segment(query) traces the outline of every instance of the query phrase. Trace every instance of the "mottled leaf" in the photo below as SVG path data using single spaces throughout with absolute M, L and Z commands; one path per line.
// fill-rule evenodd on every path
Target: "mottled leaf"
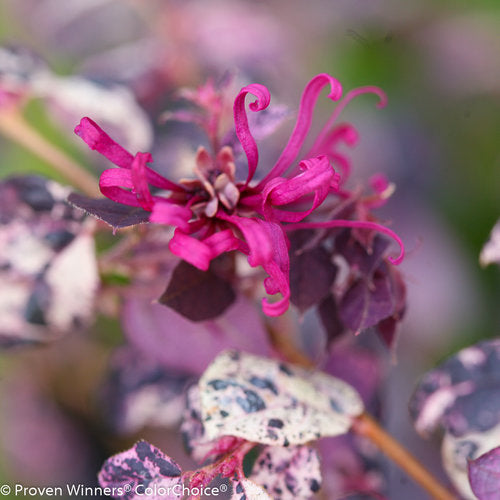
M 319 372 L 311 373 L 303 369 L 271 360 L 233 351 L 226 351 L 218 356 L 201 377 L 199 385 L 201 395 L 202 415 L 206 436 L 211 440 L 224 435 L 238 436 L 251 441 L 275 445 L 301 444 L 320 437 L 343 434 L 349 430 L 353 418 L 363 412 L 363 404 L 355 390 L 342 381 Z
M 498 396 L 500 389 L 500 339 L 482 342 L 462 350 L 457 354 L 449 358 L 438 367 L 424 375 L 410 401 L 410 411 L 417 430 L 424 435 L 434 431 L 440 424 L 447 431 L 456 436 L 461 436 L 468 432 L 487 431 L 500 423 L 500 400 Z
M 184 446 L 187 452 L 193 459 L 199 463 L 213 462 L 221 456 L 226 454 L 240 446 L 245 440 L 230 436 L 225 436 L 215 439 L 210 439 L 206 436 L 202 421 L 200 392 L 198 385 L 194 385 L 188 390 L 187 397 L 187 402 L 182 421 L 181 430 Z
M 290 263 L 290 279 L 291 301 L 296 306 L 302 311 L 306 310 L 319 302 L 328 295 L 336 275 L 336 267 L 331 261 L 330 256 L 326 250 L 320 247 L 317 247 L 310 250 L 297 250 L 291 252 Z
M 148 222 L 150 213 L 139 207 L 134 207 L 120 204 L 106 198 L 98 199 L 91 198 L 74 192 L 68 196 L 68 202 L 74 206 L 83 210 L 87 213 L 105 222 L 114 228 L 115 230 L 121 228 Z
M 98 475 L 100 485 L 104 488 L 115 488 L 115 493 L 109 496 L 126 500 L 138 500 L 145 497 L 145 488 L 151 488 L 152 494 L 146 496 L 149 500 L 174 499 L 179 499 L 178 485 L 182 485 L 181 470 L 177 463 L 158 449 L 146 441 L 139 441 L 131 449 L 113 456 L 106 460 Z
M 232 494 L 229 500 L 273 500 L 262 487 L 250 480 L 245 478 L 240 479 L 231 479 L 232 490 Z
M 500 263 L 500 219 L 495 225 L 492 230 L 488 242 L 486 243 L 481 251 L 479 259 L 482 266 L 486 266 L 492 263 Z
M 202 462 L 215 445 L 215 440 L 210 440 L 205 436 L 205 432 L 202 421 L 200 393 L 198 385 L 194 385 L 188 391 L 186 408 L 183 415 L 181 427 L 181 431 L 184 445 L 186 450 L 191 457 L 198 462 Z
M 220 316 L 213 320 L 195 323 L 190 321 L 171 309 L 156 303 L 141 294 L 141 296 L 131 296 L 125 303 L 122 313 L 122 322 L 125 333 L 130 342 L 149 357 L 159 362 L 167 369 L 200 375 L 220 352 L 228 347 L 262 355 L 270 355 L 272 351 L 258 311 L 252 302 L 241 296 Z M 179 342 L 179 332 L 182 332 L 182 342 Z M 185 351 L 189 345 L 189 354 Z
M 317 451 L 307 446 L 292 446 L 288 447 L 266 446 L 261 452 L 257 458 L 249 478 L 261 485 L 276 500 L 308 499 L 314 496 L 319 490 L 321 486 L 321 480 L 320 461 Z
M 450 433 L 445 434 L 442 445 L 442 458 L 444 467 L 450 478 L 455 486 L 464 498 L 472 500 L 476 498 L 471 489 L 468 472 L 469 463 L 489 452 L 500 445 L 500 424 L 495 427 L 485 432 L 470 432 L 459 437 L 455 437 Z
M 479 500 L 497 500 L 499 495 L 500 487 L 500 446 L 499 446 L 473 460 L 468 462 L 468 469 L 469 479 L 472 490 Z
M 160 303 L 171 308 L 192 321 L 203 321 L 215 318 L 223 313 L 236 299 L 236 295 L 230 283 L 214 271 L 214 262 L 208 271 L 202 271 L 182 260 L 174 270 L 169 283 L 164 293 L 159 299 Z
M 50 341 L 71 329 L 81 327 L 91 319 L 94 297 L 99 283 L 93 238 L 80 212 L 64 202 L 69 190 L 52 181 L 33 176 L 8 178 L 0 183 L 0 239 L 2 246 L 0 257 L 0 346 L 4 347 Z
M 110 370 L 101 393 L 101 406 L 107 421 L 114 432 L 127 433 L 135 432 L 147 425 L 165 428 L 171 427 L 179 422 L 185 405 L 185 389 L 191 377 L 172 371 L 168 371 L 157 362 L 145 356 L 136 350 L 129 347 L 124 347 L 115 352 L 110 363 Z
M 352 331 L 357 332 L 375 325 L 392 314 L 394 310 L 394 303 L 393 299 L 390 279 L 386 272 L 385 265 L 380 268 L 374 273 L 372 279 L 368 280 L 361 278 L 357 280 L 351 285 L 342 298 L 339 305 L 339 315 L 344 325 Z

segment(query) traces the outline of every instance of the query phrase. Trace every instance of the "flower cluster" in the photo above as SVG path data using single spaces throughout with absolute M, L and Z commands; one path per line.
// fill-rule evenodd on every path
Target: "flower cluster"
M 339 101 L 342 96 L 342 88 L 339 82 L 328 74 L 319 74 L 308 83 L 303 92 L 295 126 L 278 159 L 262 178 L 256 181 L 259 153 L 255 139 L 251 132 L 245 104 L 248 93 L 257 97 L 249 106 L 251 112 L 261 112 L 270 105 L 270 93 L 264 85 L 252 84 L 242 88 L 235 99 L 233 108 L 235 132 L 247 160 L 247 178 L 239 181 L 235 176 L 237 160 L 233 148 L 218 137 L 221 114 L 221 93 L 210 83 L 191 93 L 190 97 L 201 109 L 201 113 L 189 113 L 181 116 L 203 125 L 209 136 L 212 150 L 199 147 L 193 168 L 196 178 L 174 182 L 160 175 L 147 165 L 153 161 L 151 154 L 139 152 L 134 156 L 117 143 L 89 118 L 83 118 L 75 131 L 89 146 L 106 157 L 119 168 L 106 169 L 102 174 L 99 183 L 102 194 L 114 202 L 146 211 L 150 222 L 172 226 L 176 229 L 169 245 L 170 251 L 201 270 L 208 270 L 211 261 L 223 253 L 237 250 L 247 255 L 250 266 L 263 268 L 268 275 L 264 283 L 266 291 L 269 295 L 281 294 L 281 298 L 273 303 L 263 298 L 263 311 L 270 316 L 282 315 L 288 308 L 290 300 L 290 265 L 288 232 L 300 229 L 325 229 L 346 227 L 365 232 L 365 246 L 369 246 L 374 232 L 381 232 L 395 239 L 401 247 L 399 257 L 388 259 L 395 264 L 400 263 L 404 255 L 404 245 L 394 232 L 376 222 L 369 210 L 382 205 L 394 189 L 381 175 L 372 182 L 373 194 L 364 198 L 343 188 L 350 171 L 349 160 L 337 149 L 341 142 L 353 145 L 358 137 L 352 125 L 336 124 L 339 114 L 349 101 L 362 93 L 375 93 L 379 98 L 379 107 L 385 106 L 386 97 L 377 87 L 363 87 L 349 92 L 339 103 L 307 154 L 297 160 L 308 135 L 316 102 L 323 88 L 329 86 L 329 99 Z M 351 200 L 355 207 L 352 219 L 332 218 L 327 212 L 333 208 L 326 201 L 335 198 L 336 206 Z M 333 168 L 339 165 L 342 176 Z

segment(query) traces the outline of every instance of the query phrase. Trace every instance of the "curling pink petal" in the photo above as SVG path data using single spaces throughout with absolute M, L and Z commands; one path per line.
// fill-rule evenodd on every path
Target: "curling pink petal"
M 305 160 L 300 163 L 302 173 L 290 179 L 280 178 L 281 182 L 277 183 L 271 182 L 266 185 L 262 192 L 265 203 L 269 203 L 273 205 L 285 205 L 297 201 L 305 195 L 319 190 L 324 195 L 323 198 L 328 194 L 329 189 L 336 178 L 334 169 L 331 166 L 326 156 Z
M 260 224 L 258 219 L 241 217 L 234 215 L 229 215 L 222 211 L 218 211 L 217 217 L 230 223 L 238 228 L 241 232 L 249 248 L 248 262 L 253 267 L 266 264 L 272 258 L 273 252 L 272 243 L 268 235 L 267 231 L 264 231 Z
M 273 295 L 280 292 L 282 299 L 272 303 L 265 297 L 262 302 L 263 312 L 270 316 L 278 316 L 284 313 L 289 308 L 290 290 L 289 278 L 290 266 L 288 247 L 288 240 L 280 225 L 263 221 L 259 221 L 262 226 L 264 226 L 272 242 L 274 251 L 272 260 L 263 266 L 265 271 L 270 275 L 264 282 L 267 293 Z
M 387 96 L 383 90 L 375 86 L 365 86 L 350 90 L 338 104 L 327 122 L 317 137 L 310 151 L 317 151 L 319 147 L 323 142 L 341 113 L 348 103 L 358 96 L 364 94 L 371 93 L 377 95 L 379 99 L 377 104 L 377 108 L 384 108 L 387 103 Z
M 131 174 L 135 194 L 141 206 L 144 210 L 151 211 L 153 207 L 154 202 L 148 186 L 146 175 L 146 163 L 150 155 L 143 153 L 137 153 L 132 163 Z
M 212 256 L 212 252 L 209 246 L 195 238 L 183 233 L 180 229 L 176 229 L 172 238 L 169 244 L 169 248 L 171 252 L 199 269 L 204 271 L 208 270 Z
M 238 250 L 241 246 L 242 241 L 235 237 L 233 233 L 230 229 L 217 232 L 208 237 L 203 240 L 203 243 L 208 246 L 211 250 L 212 254 L 212 259 L 226 252 L 234 250 Z
M 320 228 L 351 227 L 372 230 L 385 234 L 395 240 L 398 244 L 400 248 L 400 253 L 397 258 L 389 257 L 390 262 L 396 265 L 400 264 L 404 260 L 405 250 L 404 245 L 402 241 L 396 233 L 390 229 L 380 224 L 368 221 L 361 221 L 345 220 L 337 219 L 339 220 L 334 220 L 322 222 L 303 222 L 293 223 L 286 226 L 287 231 L 299 229 Z
M 325 73 L 316 76 L 308 83 L 303 92 L 300 104 L 296 123 L 288 142 L 273 168 L 270 171 L 258 185 L 257 188 L 261 188 L 271 179 L 275 177 L 280 176 L 289 168 L 297 156 L 301 148 L 309 130 L 312 122 L 313 113 L 316 102 L 323 87 L 329 84 L 330 88 L 329 98 L 333 100 L 340 99 L 342 92 L 341 84 L 333 77 Z
M 189 221 L 192 216 L 192 212 L 188 208 L 163 201 L 157 201 L 153 206 L 151 215 L 149 219 L 150 222 L 178 227 L 182 232 L 188 232 L 190 228 Z
M 329 163 L 327 157 L 324 156 L 302 161 L 300 165 L 302 173 L 290 179 L 282 178 L 277 178 L 273 179 L 267 184 L 262 192 L 264 203 L 264 211 L 267 219 L 272 219 L 284 222 L 297 222 L 303 219 L 321 205 L 328 195 L 331 189 L 338 189 L 339 177 Z M 306 211 L 288 211 L 276 209 L 275 206 L 280 205 L 284 205 L 299 201 L 306 196 L 311 194 L 314 195 L 313 202 L 310 208 Z
M 79 137 L 83 139 L 92 150 L 96 150 L 116 165 L 123 168 L 130 169 L 134 158 L 132 154 L 131 154 L 107 135 L 94 121 L 87 117 L 81 119 L 80 124 L 76 126 L 74 131 Z
M 99 181 L 99 185 L 101 193 L 108 198 L 116 202 L 131 206 L 141 207 L 141 204 L 134 193 L 124 188 L 133 189 L 134 187 L 131 170 L 111 168 L 104 171 L 101 175 Z
M 247 157 L 248 163 L 248 172 L 246 184 L 252 179 L 258 164 L 258 150 L 257 145 L 250 131 L 245 108 L 245 99 L 248 94 L 253 94 L 257 98 L 249 107 L 253 112 L 257 112 L 267 108 L 270 102 L 270 94 L 268 90 L 265 86 L 258 84 L 251 84 L 241 89 L 234 102 L 233 110 L 234 114 L 235 131 L 238 138 Z

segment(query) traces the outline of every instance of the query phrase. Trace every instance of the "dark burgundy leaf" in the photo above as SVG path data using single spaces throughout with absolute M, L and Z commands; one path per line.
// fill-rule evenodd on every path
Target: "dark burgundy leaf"
M 469 479 L 472 490 L 479 500 L 496 500 L 499 498 L 500 484 L 500 446 L 473 460 L 468 462 L 468 471 Z
M 380 269 L 375 272 L 372 280 L 368 280 L 360 278 L 353 283 L 342 298 L 339 307 L 339 314 L 342 321 L 352 331 L 357 332 L 375 325 L 380 321 L 392 314 L 394 310 L 394 304 L 390 280 L 387 274 Z
M 347 261 L 351 267 L 357 269 L 359 273 L 367 278 L 369 278 L 381 263 L 390 242 L 385 238 L 378 235 L 374 237 L 370 247 L 366 247 L 354 238 L 351 230 L 345 230 L 340 235 L 335 238 L 335 247 L 338 253 L 342 255 Z
M 236 295 L 230 283 L 212 270 L 217 267 L 217 263 L 211 265 L 209 271 L 202 271 L 182 260 L 174 270 L 170 281 L 164 293 L 159 299 L 160 303 L 171 308 L 192 321 L 202 321 L 214 318 L 223 313 L 236 299 Z
M 115 493 L 110 496 L 114 498 L 119 498 L 123 500 L 138 500 L 145 497 L 144 493 L 147 487 L 159 494 L 146 495 L 150 500 L 171 499 L 178 499 L 179 495 L 175 493 L 175 486 L 182 484 L 181 470 L 177 463 L 158 449 L 146 441 L 139 441 L 130 449 L 111 457 L 105 462 L 98 475 L 100 485 L 105 488 L 115 488 Z
M 329 293 L 337 272 L 336 266 L 331 261 L 330 256 L 326 250 L 320 247 L 317 247 L 310 250 L 292 252 L 290 259 L 290 278 L 291 302 L 295 305 L 302 311 L 304 311 L 321 301 Z
M 331 343 L 344 333 L 345 328 L 340 318 L 336 301 L 333 295 L 329 294 L 326 298 L 325 297 L 319 305 L 318 310 L 319 317 L 325 329 L 327 336 L 327 342 Z
M 406 286 L 399 271 L 393 266 L 387 266 L 389 273 L 394 304 L 394 311 L 392 315 L 379 322 L 377 326 L 377 332 L 379 336 L 390 349 L 394 347 L 398 331 L 398 327 L 404 316 L 406 308 Z
M 367 406 L 375 401 L 379 387 L 383 377 L 383 370 L 381 361 L 375 352 L 366 348 L 341 345 L 334 345 L 323 369 L 328 374 L 343 380 L 356 389 Z
M 116 203 L 106 198 L 98 199 L 91 198 L 74 192 L 68 196 L 68 202 L 76 207 L 84 210 L 89 214 L 105 222 L 116 229 L 148 222 L 150 213 L 139 207 L 133 207 Z
M 380 321 L 377 325 L 377 332 L 379 336 L 383 341 L 388 348 L 392 349 L 395 343 L 397 336 L 397 328 L 400 321 L 394 315 Z

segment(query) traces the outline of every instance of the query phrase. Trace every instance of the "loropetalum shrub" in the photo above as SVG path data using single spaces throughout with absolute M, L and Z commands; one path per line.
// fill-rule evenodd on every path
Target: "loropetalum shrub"
M 368 194 L 345 187 L 350 171 L 350 162 L 338 147 L 343 142 L 351 146 L 358 140 L 353 125 L 336 123 L 338 116 L 347 103 L 359 94 L 372 93 L 378 97 L 379 108 L 385 105 L 386 95 L 377 87 L 364 87 L 349 92 L 340 103 L 306 154 L 297 159 L 310 129 L 315 104 L 322 89 L 329 86 L 328 97 L 335 101 L 342 97 L 341 84 L 328 74 L 320 74 L 311 80 L 303 92 L 295 126 L 277 161 L 254 183 L 259 159 L 258 147 L 251 133 L 244 100 L 249 93 L 258 97 L 249 107 L 253 113 L 263 112 L 270 104 L 270 92 L 261 84 L 248 85 L 239 92 L 233 106 L 235 134 L 247 159 L 246 174 L 241 181 L 237 180 L 234 150 L 238 144 L 230 133 L 221 138 L 225 91 L 219 90 L 211 83 L 184 95 L 198 107 L 195 111 L 173 113 L 173 118 L 191 121 L 198 124 L 205 130 L 210 148 L 199 147 L 193 165 L 194 178 L 174 182 L 158 174 L 147 165 L 153 161 L 149 153 L 131 154 L 114 141 L 91 118 L 83 118 L 75 131 L 85 142 L 119 167 L 104 170 L 98 185 L 105 196 L 119 205 L 72 195 L 69 201 L 117 228 L 146 221 L 174 227 L 175 231 L 168 245 L 169 250 L 191 266 L 179 263 L 161 300 L 192 320 L 208 319 L 222 313 L 235 299 L 228 286 L 209 265 L 219 256 L 235 251 L 245 254 L 251 267 L 260 267 L 269 275 L 263 282 L 268 295 L 280 294 L 281 298 L 272 302 L 264 297 L 262 306 L 264 313 L 270 316 L 282 315 L 289 307 L 290 299 L 303 311 L 316 305 L 331 339 L 346 330 L 357 332 L 375 325 L 390 345 L 393 341 L 396 324 L 403 315 L 405 304 L 404 284 L 392 265 L 402 262 L 404 251 L 403 243 L 393 231 L 377 222 L 372 210 L 384 204 L 395 188 L 380 174 L 371 179 L 371 190 Z M 203 299 L 193 308 L 195 296 L 190 294 L 179 300 L 178 281 L 187 281 L 209 290 L 210 308 Z M 339 268 L 334 262 L 336 256 L 340 256 L 349 269 L 349 276 L 331 292 Z M 387 243 L 379 234 L 386 234 L 398 242 L 401 251 L 397 257 L 386 257 Z M 174 305 L 169 298 L 172 294 L 176 297 Z M 259 127 L 265 127 L 265 116 Z
M 385 203 L 395 189 L 381 173 L 371 178 L 369 191 L 346 186 L 352 167 L 341 146 L 354 146 L 359 137 L 353 125 L 337 122 L 342 109 L 357 95 L 374 94 L 382 108 L 387 96 L 375 86 L 355 89 L 342 98 L 341 84 L 328 74 L 321 74 L 312 79 L 303 92 L 294 129 L 276 162 L 270 167 L 259 166 L 259 151 L 253 134 L 261 137 L 274 130 L 285 114 L 281 109 L 273 114 L 268 89 L 256 83 L 243 88 L 235 98 L 233 108 L 234 129 L 224 130 L 227 90 L 210 82 L 194 91 L 182 92 L 191 108 L 169 113 L 169 119 L 193 122 L 206 132 L 207 146 L 200 146 L 193 160 L 193 178 L 172 181 L 148 166 L 153 160 L 149 153 L 128 153 L 90 118 L 83 118 L 74 132 L 118 167 L 103 171 L 98 186 L 107 199 L 93 199 L 74 193 L 68 201 L 117 229 L 149 222 L 152 231 L 158 231 L 157 225 L 175 227 L 167 249 L 182 260 L 171 267 L 169 280 L 159 302 L 185 317 L 189 323 L 212 321 L 229 311 L 243 290 L 256 292 L 261 268 L 266 274 L 264 285 L 267 295 L 282 295 L 273 301 L 264 297 L 261 310 L 269 317 L 283 315 L 293 303 L 301 314 L 314 307 L 329 343 L 348 332 L 357 334 L 372 326 L 390 347 L 405 309 L 405 285 L 394 265 L 403 261 L 404 247 L 396 233 L 377 221 L 372 211 Z M 310 498 L 322 487 L 319 453 L 307 444 L 322 437 L 345 435 L 365 409 L 360 394 L 349 384 L 319 371 L 310 372 L 280 361 L 285 353 L 276 352 L 274 360 L 231 350 L 218 355 L 189 391 L 181 428 L 190 454 L 201 464 L 199 471 L 182 471 L 172 458 L 145 441 L 107 460 L 98 477 L 102 486 L 112 488 L 115 497 L 134 498 L 144 491 L 162 498 L 178 498 L 181 485 L 189 486 L 192 499 L 221 477 L 230 481 L 234 498 Z M 135 423 L 133 406 L 145 391 L 154 391 L 158 413 L 172 408 L 182 388 L 182 378 L 164 377 L 150 381 L 153 368 L 142 369 L 133 352 L 122 352 L 115 365 L 113 381 L 106 391 L 115 425 L 125 430 Z M 332 115 L 303 154 L 317 100 L 326 86 L 329 100 L 340 101 Z M 355 490 L 368 492 L 383 488 L 383 481 L 361 480 Z M 240 255 L 246 256 L 255 273 L 240 275 Z M 388 236 L 400 245 L 398 257 L 388 256 Z M 256 97 L 247 116 L 245 100 L 249 93 Z M 352 488 L 348 480 L 337 485 L 337 494 Z M 119 382 L 132 377 L 139 382 L 131 389 Z M 244 462 L 249 454 L 255 460 L 250 471 L 245 471 Z M 159 421 L 149 411 L 139 424 Z M 351 442 L 342 448 L 360 456 Z M 202 372 L 189 368 L 194 377 Z M 154 314 L 167 317 L 165 310 Z
M 126 341 L 113 352 L 96 401 L 110 433 L 123 438 L 140 435 L 145 426 L 178 430 L 195 467 L 181 467 L 169 453 L 143 440 L 106 460 L 98 475 L 100 485 L 115 498 L 199 498 L 226 493 L 233 499 L 298 498 L 386 498 L 387 486 L 377 452 L 365 438 L 371 438 L 424 486 L 432 497 L 494 499 L 499 486 L 500 412 L 498 393 L 499 345 L 495 339 L 463 350 L 423 377 L 410 401 L 410 412 L 417 430 L 426 436 L 440 427 L 443 431 L 443 462 L 458 494 L 440 485 L 367 415 L 379 413 L 378 390 L 385 369 L 369 332 L 376 332 L 391 351 L 406 307 L 405 283 L 397 265 L 404 259 L 404 246 L 397 234 L 376 218 L 375 212 L 393 194 L 394 186 L 380 173 L 370 178 L 368 187 L 352 184 L 352 164 L 345 150 L 359 141 L 355 126 L 339 122 L 340 113 L 353 98 L 367 93 L 376 96 L 378 108 L 385 107 L 386 96 L 378 87 L 360 87 L 342 96 L 341 84 L 328 74 L 319 74 L 308 83 L 302 95 L 293 131 L 285 145 L 277 146 L 273 133 L 291 114 L 282 106 L 270 106 L 270 92 L 261 84 L 247 85 L 234 97 L 227 82 L 216 86 L 211 80 L 197 89 L 181 91 L 185 106 L 162 116 L 202 128 L 207 139 L 192 157 L 187 178 L 169 179 L 152 168 L 151 153 L 130 153 L 89 117 L 82 118 L 74 132 L 117 167 L 104 169 L 98 183 L 104 198 L 93 198 L 34 176 L 11 178 L 0 183 L 0 237 L 5 249 L 0 257 L 2 316 L 0 323 L 1 348 L 53 342 L 69 331 L 88 326 L 95 311 L 119 318 Z M 311 318 L 323 329 L 325 352 L 316 362 L 299 346 L 293 318 L 305 318 L 301 334 L 307 344 Z M 309 137 L 314 110 L 324 88 L 337 107 L 315 137 Z M 483 265 L 499 260 L 496 227 L 480 258 Z M 108 230 L 112 226 L 115 240 L 96 253 L 92 237 Z M 265 142 L 279 158 L 271 164 L 260 161 L 257 140 Z M 4 104 L 12 114 L 23 99 L 9 98 Z M 397 256 L 390 251 L 391 239 L 400 246 Z M 254 96 L 247 113 L 246 97 Z M 32 251 L 30 260 L 21 257 Z

